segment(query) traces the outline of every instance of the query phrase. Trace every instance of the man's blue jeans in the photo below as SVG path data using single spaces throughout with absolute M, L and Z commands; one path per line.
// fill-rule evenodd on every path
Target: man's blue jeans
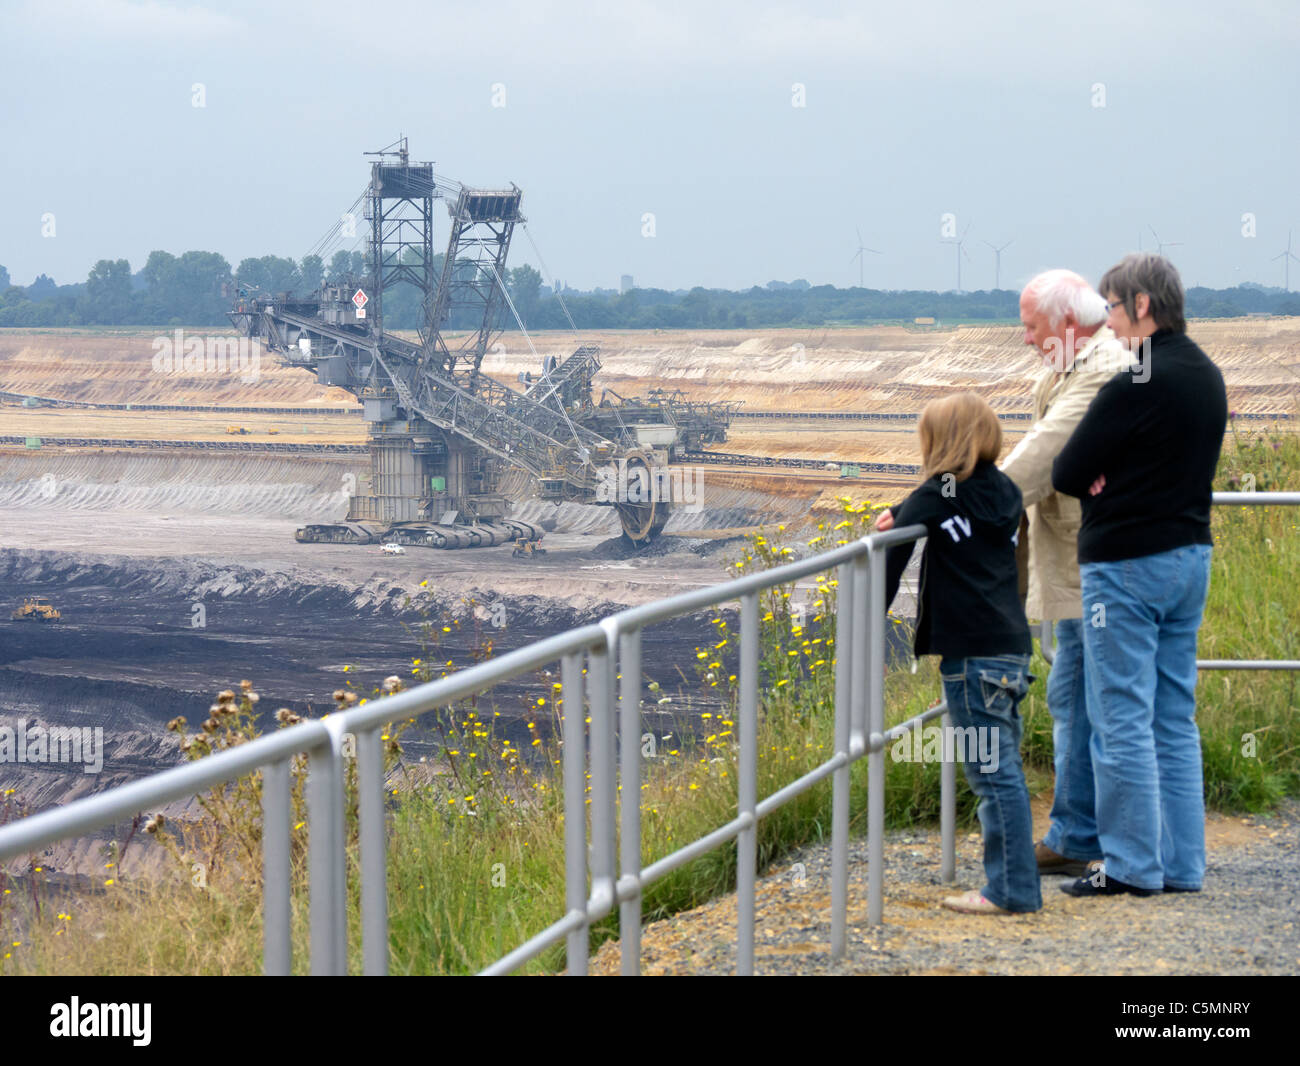
M 1092 732 L 1086 708 L 1086 679 L 1084 665 L 1084 646 L 1080 619 L 1063 619 L 1056 622 L 1056 650 L 1047 683 L 1047 704 L 1054 721 L 1053 732 L 1055 788 L 1050 827 L 1043 840 L 1048 848 L 1071 859 L 1084 862 L 1103 858 L 1096 823 L 1094 777 L 1090 751 Z
M 946 700 L 956 730 L 984 730 L 981 748 L 998 751 L 996 764 L 990 758 L 985 765 L 967 758 L 962 765 L 971 790 L 980 798 L 979 815 L 984 837 L 984 867 L 988 882 L 981 892 L 987 900 L 1010 912 L 1038 911 L 1042 905 L 1039 877 L 1035 858 L 1029 797 L 1020 756 L 1022 724 L 1017 708 L 1027 692 L 1032 678 L 1028 671 L 1029 657 L 1022 654 L 979 658 L 942 658 L 940 667 Z
M 1196 640 L 1209 585 L 1211 549 L 1206 545 L 1189 545 L 1165 552 L 1114 562 L 1082 564 L 1081 576 L 1088 712 L 1093 730 L 1091 753 L 1095 779 L 1097 827 L 1108 876 L 1138 887 L 1158 890 L 1166 886 L 1187 889 L 1201 888 L 1205 865 L 1201 740 L 1195 719 Z

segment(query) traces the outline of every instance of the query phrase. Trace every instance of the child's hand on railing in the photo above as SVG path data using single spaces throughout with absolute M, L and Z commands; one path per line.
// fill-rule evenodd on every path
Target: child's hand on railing
M 890 530 L 894 525 L 894 515 L 887 509 L 878 514 L 875 524 L 877 531 L 884 532 Z

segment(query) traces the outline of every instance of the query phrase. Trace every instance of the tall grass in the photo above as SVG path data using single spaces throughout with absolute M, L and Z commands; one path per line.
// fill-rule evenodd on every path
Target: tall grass
M 508 739 L 500 709 L 483 698 L 447 710 L 435 719 L 443 754 L 435 764 L 398 763 L 391 780 L 388 863 L 391 971 L 404 974 L 473 973 L 558 919 L 564 911 L 564 833 L 558 725 L 564 709 L 552 675 L 541 674 L 526 723 L 526 741 Z M 28 891 L 0 896 L 4 973 L 256 973 L 261 965 L 260 887 L 250 863 L 221 864 L 200 890 L 188 878 L 196 840 L 175 836 L 168 844 L 178 873 L 171 882 L 117 877 L 101 894 L 43 907 L 38 918 Z M 696 651 L 697 684 L 717 696 L 719 709 L 681 718 L 647 747 L 640 797 L 643 863 L 657 860 L 734 817 L 736 798 L 736 640 L 728 613 L 714 616 L 715 639 Z M 834 573 L 826 573 L 802 610 L 788 585 L 762 594 L 759 798 L 815 767 L 833 751 Z M 1300 658 L 1300 509 L 1272 507 L 1214 510 L 1214 572 L 1199 652 L 1205 658 Z M 1208 805 L 1222 811 L 1261 809 L 1300 791 L 1300 721 L 1295 673 L 1204 673 L 1197 687 Z M 1268 429 L 1247 434 L 1233 427 L 1215 487 L 1300 490 L 1300 439 Z M 722 846 L 648 888 L 642 912 L 648 921 L 697 905 L 735 886 L 735 848 Z M 764 869 L 792 848 L 828 836 L 830 783 L 823 782 L 759 823 L 759 863 Z M 934 821 L 938 813 L 940 765 L 894 760 L 887 756 L 886 823 L 895 826 Z M 912 717 L 936 701 L 941 689 L 933 658 L 890 673 L 885 686 L 888 725 Z M 1020 705 L 1025 728 L 1022 751 L 1031 792 L 1051 786 L 1051 723 L 1040 682 Z M 787 562 L 796 552 L 779 530 L 755 535 L 729 572 L 742 574 Z M 878 508 L 845 500 L 839 522 L 827 522 L 807 550 L 818 551 L 866 532 Z M 261 835 L 252 799 L 225 826 L 216 805 L 204 833 L 251 846 Z M 294 968 L 305 971 L 308 945 L 305 863 L 294 861 Z M 360 955 L 355 836 L 349 845 L 349 940 L 354 971 Z M 865 809 L 866 761 L 852 767 L 852 808 L 860 820 Z M 531 963 L 526 972 L 554 972 L 564 965 L 557 948 Z M 409 672 L 422 681 L 455 668 L 416 659 Z M 972 822 L 975 802 L 964 785 L 958 787 L 960 821 Z M 592 946 L 618 933 L 613 915 L 592 931 Z M 1044 680 L 1048 667 L 1037 655 L 1030 670 Z M 400 728 L 389 732 L 390 754 L 396 758 Z
M 1214 542 L 1211 583 L 1199 644 L 1199 657 L 1210 659 L 1300 659 L 1300 507 L 1223 507 L 1215 508 L 1212 518 Z M 1300 794 L 1300 673 L 1293 671 L 1202 672 L 1197 689 L 1198 717 L 1201 728 L 1207 803 L 1222 810 L 1258 810 L 1275 804 L 1282 796 Z M 1215 488 L 1221 491 L 1300 491 L 1300 437 L 1271 428 L 1241 428 L 1232 420 Z

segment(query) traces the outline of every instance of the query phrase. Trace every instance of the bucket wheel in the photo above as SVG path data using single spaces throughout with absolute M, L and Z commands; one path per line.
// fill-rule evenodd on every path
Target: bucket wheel
M 659 492 L 652 490 L 650 500 L 643 502 L 623 502 L 614 504 L 622 526 L 622 538 L 625 543 L 637 548 L 645 547 L 658 536 L 668 521 L 671 508 L 670 500 L 656 498 Z M 626 467 L 629 484 L 636 475 L 637 468 L 645 468 L 647 486 L 654 486 L 655 482 L 651 476 L 651 466 L 644 454 L 634 453 L 627 459 Z
M 646 504 L 624 504 L 616 505 L 623 531 L 622 536 L 624 541 L 638 548 L 646 546 L 657 537 L 666 524 L 669 516 L 670 506 L 665 500 Z

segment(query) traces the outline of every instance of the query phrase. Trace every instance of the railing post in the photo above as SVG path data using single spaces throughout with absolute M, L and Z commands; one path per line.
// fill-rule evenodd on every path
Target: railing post
M 953 746 L 945 742 L 941 747 L 943 758 L 941 767 L 941 880 L 945 883 L 955 882 L 955 815 L 956 765 Z M 945 705 L 941 722 L 944 738 L 952 736 L 953 720 Z
M 883 873 L 885 785 L 884 720 L 883 702 L 885 615 L 884 593 L 885 575 L 885 552 L 870 545 L 868 551 L 870 571 L 869 594 L 866 612 L 871 633 L 867 673 L 868 699 L 868 742 L 871 749 L 868 759 L 868 848 L 869 882 L 868 921 L 873 925 L 881 923 L 883 910 Z
M 621 883 L 634 892 L 621 902 L 619 911 L 621 971 L 624 975 L 639 976 L 642 901 L 639 880 L 641 872 L 640 794 L 641 774 L 641 630 L 634 629 L 623 634 L 620 643 L 619 670 L 621 674 L 620 699 L 620 847 Z
M 835 753 L 845 759 L 844 765 L 835 771 L 833 778 L 832 828 L 831 959 L 844 958 L 847 948 L 847 901 L 851 763 L 848 759 L 852 689 L 851 650 L 854 630 L 853 565 L 846 561 L 837 568 L 837 584 L 835 642 L 835 706 L 834 729 Z
M 1039 640 L 1041 654 L 1049 667 L 1053 665 L 1055 657 L 1055 650 L 1053 640 L 1053 629 L 1052 622 L 1047 619 L 1041 619 L 1039 625 Z
M 309 782 L 311 973 L 318 976 L 340 976 L 346 974 L 346 901 L 341 750 L 342 721 L 335 717 L 323 721 L 330 734 L 328 742 L 318 745 L 309 752 Z
M 614 663 L 617 654 L 619 625 L 613 618 L 604 618 L 599 623 L 605 633 L 605 642 L 591 650 L 588 661 L 588 699 L 591 722 L 591 876 L 591 895 L 600 910 L 613 909 L 616 898 L 616 813 L 614 702 Z
M 264 974 L 268 976 L 289 976 L 292 964 L 290 891 L 291 887 L 290 800 L 290 759 L 283 759 L 263 767 L 262 795 L 263 823 Z
M 564 790 L 566 877 L 566 910 L 571 913 L 576 911 L 585 913 L 587 896 L 587 819 L 585 797 L 586 739 L 582 671 L 583 652 L 574 652 L 564 656 L 561 661 L 562 729 L 563 744 L 562 767 Z M 584 976 L 588 973 L 589 927 L 585 924 L 569 933 L 566 942 L 568 975 Z
M 384 756 L 379 727 L 373 727 L 355 735 L 359 799 L 359 822 L 363 971 L 366 976 L 387 976 L 389 955 L 387 912 L 385 794 Z
M 868 594 L 869 556 L 864 554 L 854 558 L 852 562 L 852 598 L 855 614 L 851 646 L 843 650 L 851 655 L 851 712 L 850 751 L 853 756 L 860 756 L 866 749 L 866 727 L 869 674 L 868 650 L 870 638 L 876 626 L 876 621 L 870 614 L 870 606 Z
M 757 804 L 757 736 L 758 720 L 757 703 L 760 632 L 757 591 L 742 596 L 741 606 L 740 689 L 738 815 L 749 814 L 752 824 L 740 830 L 737 839 L 737 895 L 738 909 L 737 974 L 743 976 L 753 975 L 754 947 L 755 887 L 757 858 L 755 809 Z

